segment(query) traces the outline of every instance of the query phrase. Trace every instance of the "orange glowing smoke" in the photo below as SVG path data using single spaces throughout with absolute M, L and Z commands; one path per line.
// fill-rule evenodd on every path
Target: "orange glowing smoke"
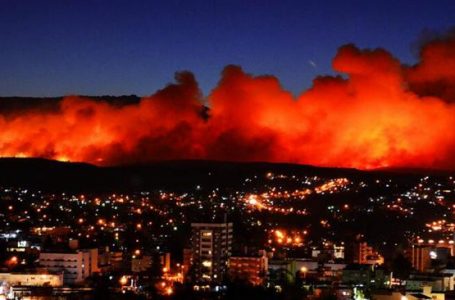
M 429 41 L 422 49 L 420 62 L 414 66 L 403 66 L 385 50 L 361 50 L 352 45 L 342 46 L 333 61 L 333 69 L 345 75 L 336 77 L 327 76 L 316 78 L 311 88 L 295 98 L 280 86 L 279 80 L 272 76 L 251 76 L 235 65 L 224 68 L 219 84 L 208 97 L 209 112 L 204 110 L 204 101 L 194 76 L 187 72 L 178 73 L 174 83 L 135 104 L 116 106 L 107 103 L 79 97 L 66 97 L 55 111 L 31 111 L 20 114 L 6 113 L 0 116 L 0 152 L 1 156 L 40 157 L 73 161 L 81 161 L 104 165 L 131 163 L 170 159 L 206 159 L 248 161 L 292 162 L 325 166 L 352 167 L 365 169 L 381 167 L 414 167 L 455 169 L 455 36 Z

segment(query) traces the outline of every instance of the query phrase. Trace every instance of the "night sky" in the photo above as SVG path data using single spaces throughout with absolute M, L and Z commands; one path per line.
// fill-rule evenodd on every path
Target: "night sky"
M 316 75 L 331 73 L 331 61 L 340 45 L 354 43 L 362 48 L 384 47 L 403 62 L 413 64 L 416 60 L 416 44 L 425 30 L 445 31 L 452 26 L 455 19 L 455 1 L 224 1 L 132 1 L 32 0 L 26 1 L 0 0 L 0 96 L 57 96 L 71 94 L 94 95 L 118 95 L 127 94 L 148 95 L 172 81 L 175 70 L 190 70 L 194 72 L 205 94 L 215 87 L 223 67 L 228 64 L 239 64 L 247 72 L 255 74 L 275 74 L 285 88 L 297 94 L 311 85 L 311 81 Z

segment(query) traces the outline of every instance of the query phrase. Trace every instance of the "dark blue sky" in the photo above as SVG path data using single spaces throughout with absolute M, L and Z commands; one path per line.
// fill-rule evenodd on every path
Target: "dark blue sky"
M 309 87 L 314 75 L 331 73 L 331 60 L 340 45 L 352 42 L 362 47 L 385 47 L 404 62 L 413 63 L 416 58 L 411 47 L 424 29 L 445 30 L 455 25 L 455 1 L 402 1 L 282 1 L 222 1 L 80 0 L 0 0 L 0 96 L 52 96 L 70 94 L 96 95 L 111 94 L 115 95 L 126 94 L 148 95 L 172 81 L 174 72 L 183 69 L 194 71 L 206 95 L 216 84 L 222 69 L 226 64 L 239 64 L 248 72 L 255 74 L 273 74 L 278 76 L 285 88 L 297 93 Z

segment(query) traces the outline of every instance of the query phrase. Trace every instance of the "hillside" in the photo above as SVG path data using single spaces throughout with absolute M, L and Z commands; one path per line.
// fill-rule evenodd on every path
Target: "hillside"
M 401 180 L 405 180 L 421 176 L 424 171 L 400 170 L 361 171 L 353 169 L 331 168 L 325 168 L 302 165 L 255 162 L 249 163 L 208 161 L 164 161 L 152 163 L 145 165 L 102 167 L 81 163 L 73 163 L 31 158 L 0 158 L 0 186 L 15 186 L 30 187 L 48 190 L 99 191 L 123 190 L 127 191 L 136 190 L 148 190 L 158 188 L 166 188 L 181 189 L 190 188 L 202 183 L 207 186 L 237 187 L 245 177 L 261 175 L 267 172 L 296 175 L 317 175 L 331 177 L 367 178 L 372 176 L 377 177 L 394 177 Z

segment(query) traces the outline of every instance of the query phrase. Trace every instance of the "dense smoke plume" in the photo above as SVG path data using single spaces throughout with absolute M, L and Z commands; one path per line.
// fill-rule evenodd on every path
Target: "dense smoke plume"
M 251 76 L 237 66 L 227 66 L 223 71 L 218 86 L 204 99 L 193 75 L 188 72 L 177 73 L 175 83 L 136 103 L 125 105 L 113 105 L 107 102 L 81 97 L 65 97 L 56 109 L 33 110 L 16 113 L 10 111 L 0 114 L 0 156 L 41 157 L 63 160 L 88 162 L 103 165 L 134 163 L 172 159 L 207 159 L 222 160 L 288 162 L 325 166 L 352 167 L 367 169 L 383 167 L 409 167 L 455 169 L 455 35 L 451 34 L 433 39 L 422 45 L 419 63 L 413 66 L 404 66 L 385 49 L 362 50 L 351 44 L 341 47 L 333 61 L 334 70 L 345 75 L 336 77 L 326 76 L 316 78 L 311 88 L 297 97 L 282 88 L 277 78 L 270 76 Z M 208 102 L 208 110 L 203 104 Z

